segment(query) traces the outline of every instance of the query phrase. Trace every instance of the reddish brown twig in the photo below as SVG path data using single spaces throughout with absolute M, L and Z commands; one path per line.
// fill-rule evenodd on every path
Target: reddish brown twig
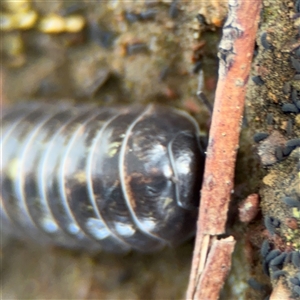
M 235 243 L 234 239 L 231 237 L 225 239 L 213 241 L 209 254 L 207 258 L 204 270 L 200 279 L 200 282 L 195 293 L 195 299 L 218 299 L 219 293 L 223 285 L 231 266 L 231 255 L 234 249 Z
M 229 0 L 229 11 L 227 20 L 223 28 L 223 36 L 220 44 L 219 59 L 220 57 L 219 75 L 207 153 L 204 178 L 201 194 L 201 202 L 200 213 L 197 225 L 198 229 L 188 291 L 186 299 L 217 299 L 226 276 L 221 276 L 223 281 L 215 288 L 213 295 L 206 298 L 212 290 L 206 285 L 213 282 L 207 276 L 214 277 L 214 270 L 219 270 L 221 261 L 215 258 L 219 256 L 227 259 L 222 263 L 227 271 L 230 267 L 230 259 L 234 244 L 233 238 L 222 252 L 219 247 L 214 248 L 213 240 L 219 235 L 224 233 L 230 197 L 233 190 L 234 169 L 239 142 L 239 136 L 243 113 L 246 88 L 250 71 L 256 33 L 258 25 L 261 0 L 246 1 L 242 0 Z M 214 253 L 210 252 L 214 249 Z

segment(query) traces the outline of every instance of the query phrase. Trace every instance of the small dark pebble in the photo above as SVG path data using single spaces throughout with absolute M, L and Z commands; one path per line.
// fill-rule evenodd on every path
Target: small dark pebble
M 252 80 L 256 85 L 260 86 L 264 85 L 265 82 L 262 80 L 261 76 L 254 76 L 253 75 Z
M 140 15 L 136 13 L 126 11 L 125 13 L 125 17 L 128 22 L 132 23 L 136 22 L 140 20 Z
M 300 296 L 300 286 L 297 285 L 293 287 L 293 291 L 299 296 Z
M 295 148 L 293 147 L 289 147 L 285 146 L 284 148 L 283 146 L 283 151 L 282 151 L 284 156 L 288 156 Z
M 274 226 L 273 222 L 273 218 L 269 217 L 270 216 L 265 216 L 264 221 L 265 226 L 271 235 L 274 235 L 275 234 L 275 230 L 276 226 Z
M 297 107 L 296 106 L 296 105 L 289 103 L 285 103 L 284 105 L 283 103 L 282 110 L 283 112 L 288 113 L 298 113 L 299 111 Z
M 290 82 L 286 82 L 283 87 L 283 90 L 284 94 L 289 94 L 291 90 L 291 86 Z
M 270 249 L 270 244 L 268 240 L 264 240 L 262 244 L 260 252 L 262 257 L 265 258 L 268 253 L 269 253 Z
M 295 285 L 300 285 L 300 280 L 296 277 L 292 278 L 290 278 L 290 282 Z
M 272 279 L 277 280 L 275 279 L 279 279 L 280 276 L 286 276 L 287 274 L 287 272 L 282 270 L 277 270 L 279 271 L 274 271 L 276 272 L 272 273 Z
M 267 138 L 269 135 L 268 133 L 259 132 L 259 133 L 254 134 L 253 139 L 255 143 L 258 143 L 263 140 Z
M 261 291 L 265 290 L 266 286 L 265 285 L 260 283 L 253 278 L 250 278 L 248 281 L 248 285 L 249 283 L 250 287 L 254 289 L 254 290 Z
M 177 0 L 173 0 L 173 1 L 170 6 L 169 10 L 169 14 L 170 18 L 174 19 L 177 18 L 178 14 L 179 16 L 179 10 L 177 6 Z
M 83 3 L 78 2 L 80 3 L 75 3 L 70 5 L 66 7 L 61 10 L 60 10 L 59 14 L 62 16 L 67 16 L 69 15 L 81 13 L 86 7 L 87 6 Z
M 300 201 L 297 200 L 291 197 L 287 197 L 283 198 L 284 203 L 289 206 L 292 207 L 296 207 L 300 208 Z
M 270 217 L 274 226 L 277 227 L 279 227 L 280 223 L 280 220 L 272 217 Z
M 129 56 L 132 55 L 140 53 L 146 53 L 148 50 L 148 48 L 146 44 L 144 43 L 133 43 L 135 44 L 131 44 L 127 45 L 127 53 Z
M 97 22 L 91 21 L 88 27 L 90 39 L 99 45 L 104 48 L 108 48 L 112 45 L 114 38 L 114 33 L 103 28 L 99 25 L 98 26 Z
M 284 261 L 284 264 L 287 264 L 291 262 L 292 254 L 292 252 L 289 252 L 286 257 Z
M 273 114 L 269 113 L 267 115 L 267 124 L 269 125 L 273 125 Z
M 269 264 L 268 263 L 264 261 L 262 265 L 264 274 L 267 274 L 265 275 L 270 276 L 269 268 Z
M 294 51 L 296 57 L 299 58 L 300 58 L 300 47 L 297 47 Z M 300 18 L 300 13 L 299 16 Z
M 203 66 L 202 61 L 197 61 L 193 67 L 192 71 L 194 74 L 198 74 L 201 69 L 202 69 L 202 64 Z
M 296 139 L 292 139 L 286 142 L 286 146 L 290 147 L 294 147 L 295 148 L 300 146 L 300 138 Z
M 300 12 L 300 1 L 298 0 L 296 0 L 295 3 L 295 12 L 298 13 Z
M 295 69 L 297 73 L 300 73 L 300 62 L 296 59 L 293 57 L 291 57 L 291 60 L 293 68 Z
M 288 119 L 287 128 L 286 126 L 286 131 L 288 135 L 292 135 L 293 131 L 293 121 L 290 119 Z
M 205 17 L 201 14 L 197 14 L 196 17 L 198 21 L 201 25 L 207 25 L 207 23 Z
M 157 6 L 157 5 L 159 1 L 157 0 L 144 0 L 144 2 L 146 6 L 146 7 L 150 7 Z
M 278 266 L 282 264 L 283 264 L 284 261 L 287 255 L 287 254 L 283 252 L 284 253 L 282 253 L 272 260 L 271 259 L 270 266 Z
M 279 146 L 280 147 L 276 147 L 275 152 L 275 156 L 279 162 L 280 161 L 283 160 L 283 147 Z
M 297 99 L 297 90 L 295 89 L 293 89 L 291 95 L 292 100 L 294 104 L 296 103 Z
M 298 251 L 294 251 L 292 254 L 292 263 L 295 267 L 300 268 L 300 256 Z
M 281 251 L 277 249 L 270 251 L 269 253 L 265 258 L 265 262 L 268 263 L 272 260 L 279 255 L 280 255 Z
M 168 76 L 170 72 L 170 67 L 169 65 L 164 67 L 163 68 L 160 73 L 159 76 L 159 81 L 164 81 Z
M 133 23 L 139 21 L 141 21 L 154 20 L 157 13 L 158 12 L 154 9 L 149 9 L 137 14 L 139 13 L 129 12 L 125 12 L 125 17 L 128 22 Z
M 58 94 L 60 89 L 59 86 L 54 82 L 50 80 L 46 76 L 46 78 L 41 80 L 39 85 L 36 90 L 36 95 L 39 97 L 53 97 L 54 94 L 55 96 L 57 92 Z
M 267 50 L 272 50 L 273 48 L 273 46 L 268 42 L 267 38 L 267 34 L 265 31 L 261 36 L 261 43 L 263 47 Z
M 270 263 L 269 266 L 269 267 L 272 271 L 272 273 L 279 271 L 281 269 L 277 266 L 273 265 L 270 266 Z
M 293 76 L 293 80 L 300 80 L 300 74 L 296 74 Z
M 156 13 L 157 15 L 157 10 L 153 9 L 149 9 L 140 13 L 140 18 L 143 20 L 151 20 L 155 19 Z

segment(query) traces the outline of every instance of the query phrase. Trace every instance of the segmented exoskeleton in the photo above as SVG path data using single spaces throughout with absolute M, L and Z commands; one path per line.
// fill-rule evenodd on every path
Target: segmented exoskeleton
M 144 252 L 156 251 L 166 245 L 178 244 L 193 234 L 195 227 L 204 160 L 204 155 L 199 142 L 199 129 L 195 120 L 183 111 L 154 105 L 130 107 L 99 108 L 91 105 L 73 106 L 67 102 L 54 105 L 42 103 L 24 103 L 3 109 L 1 123 L 2 127 L 1 140 L 2 157 L 1 172 L 1 213 L 2 227 L 20 236 L 28 235 L 42 243 L 53 243 L 72 248 L 83 248 L 91 251 L 101 249 L 116 252 L 123 252 L 133 249 Z

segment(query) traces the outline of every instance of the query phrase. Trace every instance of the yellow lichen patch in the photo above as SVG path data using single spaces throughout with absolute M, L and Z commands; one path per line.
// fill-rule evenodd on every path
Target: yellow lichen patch
M 31 10 L 23 13 L 17 14 L 14 16 L 15 22 L 15 29 L 19 29 L 24 30 L 30 29 L 34 27 L 38 18 L 38 15 L 36 11 Z
M 0 27 L 2 31 L 10 31 L 19 29 L 24 30 L 30 29 L 34 27 L 38 18 L 38 13 L 31 8 L 31 1 L 22 0 L 18 1 L 3 1 L 4 12 L 0 14 Z
M 19 167 L 21 162 L 17 158 L 13 158 L 15 159 L 12 159 L 8 165 L 7 171 L 6 173 L 11 180 L 14 180 L 17 176 L 19 172 Z
M 38 18 L 38 15 L 36 11 L 31 10 L 31 11 L 24 12 L 13 14 L 5 13 L 1 13 L 0 16 L 0 29 L 3 31 L 7 31 L 18 30 L 18 29 L 22 30 L 26 30 L 30 29 L 34 27 Z
M 295 218 L 300 219 L 300 212 L 295 206 L 292 210 L 292 213 Z
M 55 14 L 50 14 L 41 19 L 41 20 L 38 27 L 39 30 L 45 33 L 51 33 L 74 32 L 78 32 L 82 30 L 85 24 L 85 20 L 82 16 L 78 15 L 68 16 L 70 17 L 65 17 L 65 18 L 59 15 Z
M 271 172 L 263 178 L 263 183 L 269 186 L 274 186 L 277 180 L 278 175 L 279 174 L 275 172 L 277 171 L 271 170 Z
M 25 12 L 29 10 L 30 10 L 31 6 L 31 1 L 29 0 L 19 0 L 15 1 L 9 0 L 3 0 L 3 7 L 7 10 L 13 13 L 20 12 Z
M 295 122 L 296 126 L 299 126 L 300 128 L 300 114 L 298 114 L 295 118 Z
M 74 179 L 80 183 L 85 183 L 86 181 L 86 173 L 83 171 L 79 172 L 78 172 L 74 174 Z
M 113 142 L 115 143 L 111 143 L 109 146 L 108 153 L 109 157 L 113 157 L 117 152 L 119 147 L 120 147 L 121 143 L 119 142 Z
M 78 32 L 82 30 L 85 25 L 85 20 L 82 16 L 78 15 L 73 15 L 75 16 L 66 17 L 65 20 L 65 31 L 70 32 Z
M 59 15 L 55 14 L 48 14 L 50 15 L 43 17 L 38 26 L 38 29 L 41 31 L 45 33 L 60 33 L 64 31 L 65 29 L 65 21 L 63 17 Z
M 173 199 L 169 197 L 168 197 L 164 199 L 163 205 L 163 209 L 167 207 L 171 202 L 172 204 Z

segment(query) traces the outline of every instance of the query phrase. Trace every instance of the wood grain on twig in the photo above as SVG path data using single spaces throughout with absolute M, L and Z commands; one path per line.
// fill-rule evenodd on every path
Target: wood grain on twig
M 207 276 L 212 277 L 215 271 L 219 269 L 220 259 L 210 260 L 211 256 L 216 257 L 220 256 L 225 259 L 222 265 L 227 271 L 231 264 L 230 259 L 235 241 L 231 240 L 228 247 L 224 248 L 224 254 L 219 247 L 214 248 L 214 242 L 217 236 L 224 233 L 230 197 L 233 191 L 234 172 L 237 152 L 239 145 L 239 135 L 242 121 L 246 88 L 249 76 L 260 12 L 261 0 L 246 1 L 240 0 L 229 0 L 229 11 L 227 20 L 223 28 L 223 34 L 219 49 L 220 64 L 219 69 L 219 75 L 208 145 L 203 185 L 202 184 L 200 213 L 197 225 L 198 228 L 189 285 L 186 299 L 217 299 L 226 276 L 221 276 L 223 282 L 216 286 L 213 294 L 207 298 L 211 289 L 207 284 L 214 284 Z M 221 251 L 216 255 L 215 251 Z M 214 249 L 214 254 L 210 253 Z

